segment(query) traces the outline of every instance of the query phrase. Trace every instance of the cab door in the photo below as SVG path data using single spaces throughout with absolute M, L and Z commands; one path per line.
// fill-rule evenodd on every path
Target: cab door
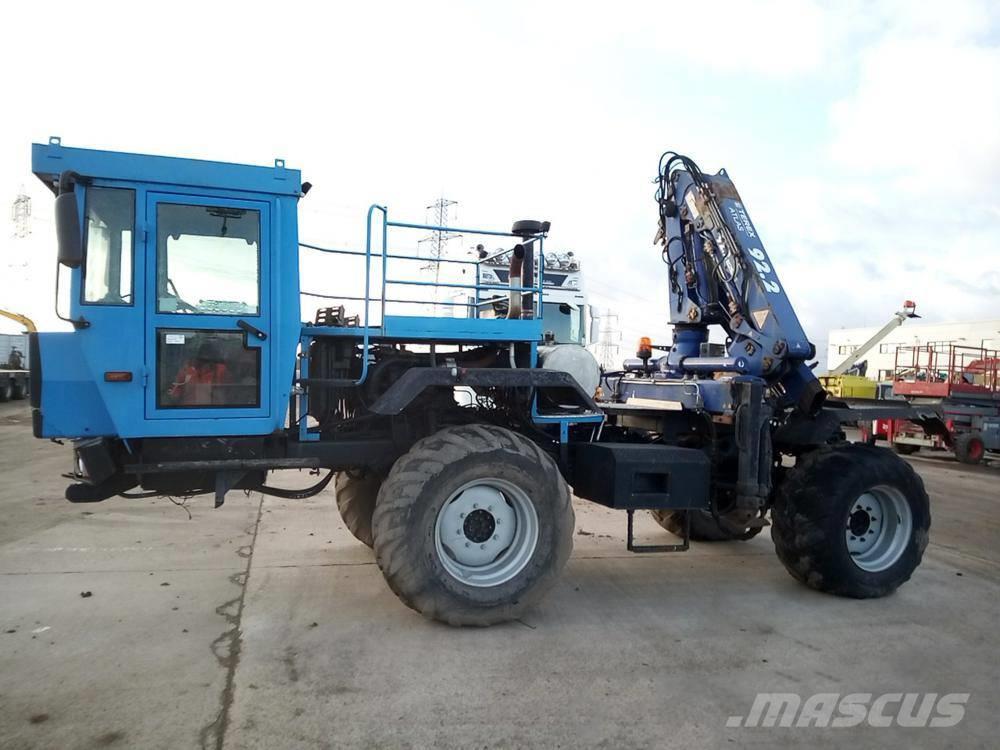
M 148 193 L 146 199 L 146 360 L 145 416 L 151 420 L 204 420 L 177 424 L 176 430 L 163 423 L 162 434 L 212 435 L 265 433 L 264 424 L 271 413 L 270 392 L 271 323 L 269 206 L 268 202 L 195 195 Z

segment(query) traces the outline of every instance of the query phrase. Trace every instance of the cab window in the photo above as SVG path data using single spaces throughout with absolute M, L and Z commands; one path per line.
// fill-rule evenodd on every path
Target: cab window
M 170 328 L 157 330 L 157 408 L 260 407 L 261 349 L 246 347 L 243 331 Z
M 555 302 L 544 302 L 542 306 L 542 313 L 543 329 L 547 334 L 551 333 L 551 338 L 557 343 L 567 343 L 584 344 L 583 308 L 575 304 Z
M 133 239 L 135 195 L 133 190 L 114 188 L 91 187 L 86 190 L 85 209 L 85 233 L 86 251 L 83 270 L 82 301 L 86 304 L 115 305 L 132 305 L 132 279 Z
M 157 207 L 157 312 L 164 313 L 245 316 L 259 315 L 260 257 L 260 213 L 255 210 L 218 206 L 187 205 L 160 203 Z

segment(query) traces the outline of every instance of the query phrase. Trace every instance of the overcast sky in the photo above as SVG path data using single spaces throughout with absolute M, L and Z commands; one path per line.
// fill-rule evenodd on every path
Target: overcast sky
M 51 197 L 30 173 L 30 143 L 58 134 L 66 145 L 263 164 L 282 156 L 316 186 L 300 207 L 303 240 L 357 243 L 368 203 L 387 203 L 395 218 L 422 221 L 426 205 L 441 194 L 457 201 L 460 223 L 505 229 L 515 217 L 552 220 L 551 247 L 574 250 L 582 260 L 593 301 L 619 311 L 627 350 L 639 335 L 665 335 L 667 274 L 652 243 L 656 220 L 652 181 L 660 153 L 668 148 L 690 154 L 707 171 L 725 167 L 736 183 L 807 331 L 822 353 L 830 328 L 881 324 L 909 297 L 929 321 L 1000 318 L 1000 6 L 995 2 L 766 2 L 536 3 L 186 3 L 8 3 L 0 33 L 5 105 L 0 120 L 0 188 L 5 220 L 0 260 L 0 307 L 13 307 L 53 326 Z M 23 184 L 34 200 L 33 237 L 13 240 L 8 208 Z M 309 286 L 333 287 L 318 273 Z

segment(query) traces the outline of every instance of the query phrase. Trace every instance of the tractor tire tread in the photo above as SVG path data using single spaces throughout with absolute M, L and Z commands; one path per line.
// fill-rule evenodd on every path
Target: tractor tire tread
M 850 598 L 877 598 L 889 594 L 909 579 L 918 565 L 927 546 L 930 523 L 929 500 L 922 481 L 910 465 L 886 449 L 865 444 L 826 446 L 801 457 L 777 492 L 772 512 L 771 534 L 779 560 L 796 580 L 814 589 Z M 894 565 L 894 575 L 866 574 L 845 566 L 844 559 L 835 553 L 843 538 L 842 505 L 830 500 L 830 490 L 860 467 L 865 466 L 881 481 L 895 481 L 904 486 L 916 507 L 913 537 L 904 565 L 902 559 Z
M 356 539 L 369 547 L 373 547 L 373 535 L 372 520 L 378 491 L 384 478 L 376 475 L 368 475 L 361 477 L 352 476 L 347 472 L 338 472 L 335 481 L 336 502 L 341 517 L 346 527 Z
M 517 600 L 488 608 L 457 602 L 455 597 L 446 596 L 421 566 L 410 564 L 416 551 L 410 548 L 420 530 L 414 528 L 413 512 L 418 498 L 425 485 L 453 464 L 473 454 L 500 451 L 509 452 L 529 459 L 545 472 L 560 473 L 553 459 L 531 440 L 503 428 L 490 425 L 474 424 L 446 428 L 420 440 L 394 464 L 380 490 L 373 517 L 376 560 L 390 588 L 403 603 L 425 616 L 457 626 L 486 626 L 514 619 L 534 603 L 554 584 L 572 549 L 573 513 L 568 486 L 560 479 L 561 492 L 556 500 L 555 514 L 570 518 L 560 528 L 560 538 L 555 545 L 555 558 L 526 595 Z

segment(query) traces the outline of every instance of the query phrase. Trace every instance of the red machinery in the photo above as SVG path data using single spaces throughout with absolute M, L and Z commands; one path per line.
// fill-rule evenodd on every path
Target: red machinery
M 941 346 L 927 344 L 897 348 L 894 371 L 893 394 L 909 401 L 940 406 L 947 432 L 940 434 L 928 434 L 918 425 L 905 420 L 877 420 L 873 426 L 874 435 L 889 442 L 897 452 L 904 454 L 914 453 L 921 448 L 954 450 L 957 458 L 966 463 L 978 463 L 984 455 L 982 440 L 976 438 L 981 431 L 983 418 L 1000 417 L 1000 351 L 952 344 Z
M 949 344 L 939 350 L 932 345 L 901 347 L 896 350 L 894 394 L 908 397 L 951 398 L 996 401 L 998 397 L 998 366 L 1000 362 L 1000 351 L 981 348 Z

